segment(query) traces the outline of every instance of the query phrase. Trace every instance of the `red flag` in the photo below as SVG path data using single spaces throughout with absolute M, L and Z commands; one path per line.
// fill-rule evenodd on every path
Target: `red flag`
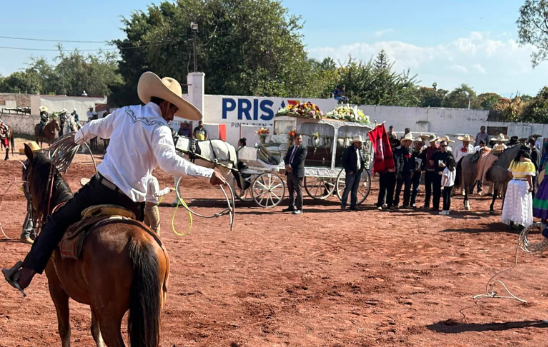
M 384 124 L 382 124 L 371 131 L 368 134 L 374 149 L 373 176 L 375 172 L 384 173 L 390 169 L 395 169 L 392 150 L 390 144 L 386 130 Z

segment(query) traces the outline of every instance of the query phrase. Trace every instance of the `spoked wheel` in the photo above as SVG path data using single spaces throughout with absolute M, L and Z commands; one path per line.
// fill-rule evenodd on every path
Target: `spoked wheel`
M 253 198 L 258 206 L 269 208 L 275 207 L 283 200 L 285 193 L 285 183 L 281 177 L 276 174 L 268 173 L 263 173 L 254 180 L 251 187 Z
M 369 195 L 371 183 L 371 178 L 369 172 L 366 170 L 364 170 L 361 175 L 360 183 L 358 189 L 357 195 L 358 199 L 357 203 L 358 205 L 363 203 Z M 343 168 L 337 176 L 336 193 L 337 197 L 342 201 L 342 197 L 345 187 L 345 180 L 346 176 Z
M 312 198 L 316 200 L 321 200 L 326 199 L 332 195 L 335 190 L 336 183 L 336 179 L 332 178 L 312 177 L 304 177 L 304 183 L 305 189 L 308 195 Z

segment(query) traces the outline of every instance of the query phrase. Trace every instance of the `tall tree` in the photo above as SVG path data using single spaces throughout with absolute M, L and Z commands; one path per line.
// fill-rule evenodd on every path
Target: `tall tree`
M 444 100 L 443 105 L 444 107 L 455 108 L 466 108 L 475 109 L 479 108 L 477 102 L 477 97 L 475 91 L 470 87 L 466 84 L 462 84 L 462 85 L 456 88 L 447 95 Z
M 548 59 L 548 1 L 544 0 L 525 0 L 524 4 L 520 9 L 520 15 L 517 21 L 519 38 L 518 41 L 521 44 L 530 44 L 538 49 L 531 53 L 531 59 L 534 68 L 543 61 Z
M 499 101 L 502 97 L 496 93 L 483 93 L 479 95 L 478 96 L 478 102 L 481 108 L 481 109 L 488 110 L 492 110 L 499 102 Z
M 193 70 L 193 48 L 192 41 L 194 34 L 190 27 L 191 22 L 197 23 L 199 27 L 196 37 L 196 51 L 199 71 L 205 72 L 206 84 L 206 93 L 215 94 L 283 96 L 308 96 L 309 91 L 307 87 L 312 70 L 305 51 L 300 31 L 302 27 L 300 18 L 289 14 L 280 1 L 270 0 L 180 0 L 175 3 L 163 2 L 158 5 L 151 5 L 146 12 L 135 12 L 128 18 L 123 20 L 126 38 L 115 42 L 121 50 L 120 71 L 126 80 L 127 87 L 133 91 L 132 97 L 127 90 L 124 102 L 136 102 L 135 88 L 139 75 L 146 70 L 151 70 L 162 76 L 170 76 L 185 82 L 187 74 Z

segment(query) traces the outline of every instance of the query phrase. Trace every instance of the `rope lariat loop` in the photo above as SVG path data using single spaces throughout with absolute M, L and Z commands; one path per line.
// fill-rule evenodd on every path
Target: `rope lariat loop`
M 226 208 L 212 215 L 206 215 L 200 214 L 196 212 L 189 208 L 182 198 L 179 191 L 180 183 L 182 177 L 180 177 L 177 182 L 175 188 L 176 193 L 178 201 L 191 215 L 193 215 L 204 218 L 217 218 L 228 214 L 230 219 L 229 218 L 230 229 L 232 232 L 233 228 L 235 209 L 235 197 L 234 192 L 231 186 L 227 184 L 230 194 L 230 198 L 222 185 L 219 185 L 228 205 Z

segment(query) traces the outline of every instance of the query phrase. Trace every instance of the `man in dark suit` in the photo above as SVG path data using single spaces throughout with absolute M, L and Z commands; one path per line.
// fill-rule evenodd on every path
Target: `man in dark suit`
M 342 164 L 345 170 L 346 177 L 345 180 L 345 188 L 342 197 L 341 209 L 345 210 L 349 192 L 351 192 L 350 209 L 353 210 L 357 210 L 357 193 L 359 186 L 361 175 L 364 169 L 364 163 L 362 151 L 362 140 L 361 136 L 355 136 L 352 141 L 352 145 L 346 148 L 343 153 Z
M 303 197 L 302 188 L 305 171 L 304 166 L 307 153 L 307 148 L 302 145 L 302 135 L 296 133 L 294 141 L 294 145 L 290 147 L 284 159 L 287 178 L 287 181 L 290 198 L 290 204 L 288 208 L 283 210 L 285 212 L 291 211 L 295 214 L 302 214 Z

